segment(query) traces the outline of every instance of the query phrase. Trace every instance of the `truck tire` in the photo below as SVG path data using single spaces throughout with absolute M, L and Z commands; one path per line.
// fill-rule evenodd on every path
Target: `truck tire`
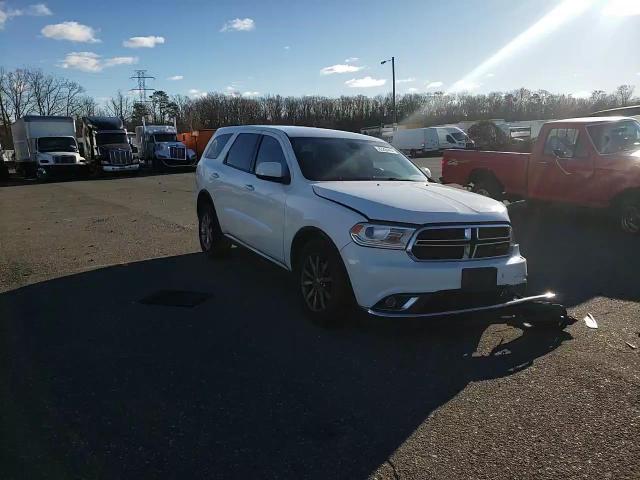
M 203 252 L 211 258 L 219 258 L 227 256 L 231 247 L 231 243 L 223 234 L 220 228 L 216 213 L 214 207 L 210 202 L 206 202 L 199 207 L 198 211 L 199 229 L 198 227 L 200 245 Z
M 620 227 L 624 233 L 632 235 L 640 235 L 640 195 L 634 195 L 623 200 L 619 205 L 617 209 L 616 216 Z
M 500 186 L 496 180 L 490 177 L 484 177 L 480 178 L 473 182 L 472 188 L 472 192 L 498 200 L 502 200 L 502 190 Z
M 316 238 L 309 241 L 302 249 L 296 264 L 295 276 L 298 286 L 303 307 L 306 314 L 312 321 L 323 326 L 334 326 L 344 323 L 348 311 L 354 304 L 352 290 L 345 267 L 339 254 L 333 245 L 324 239 Z

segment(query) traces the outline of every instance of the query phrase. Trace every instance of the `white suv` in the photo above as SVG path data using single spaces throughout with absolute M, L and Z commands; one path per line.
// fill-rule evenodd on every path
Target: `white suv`
M 209 143 L 196 171 L 196 187 L 200 242 L 203 251 L 214 257 L 226 254 L 233 244 L 244 246 L 295 274 L 303 305 L 311 316 L 326 321 L 336 320 L 345 307 L 354 302 L 371 314 L 383 316 L 416 317 L 503 307 L 552 296 L 548 294 L 525 298 L 521 296 L 527 277 L 526 262 L 513 242 L 510 222 L 505 206 L 497 201 L 462 190 L 430 182 L 427 175 L 389 144 L 376 138 L 342 131 L 292 126 L 241 126 L 220 128 Z

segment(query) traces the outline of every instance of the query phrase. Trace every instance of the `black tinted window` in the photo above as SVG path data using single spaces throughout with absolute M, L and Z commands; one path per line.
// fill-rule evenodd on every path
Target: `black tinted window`
M 215 137 L 208 147 L 204 155 L 205 157 L 214 159 L 217 158 L 228 142 L 232 135 L 233 134 L 222 134 Z
M 241 170 L 250 171 L 255 151 L 256 145 L 260 137 L 256 134 L 239 134 L 228 152 L 225 163 Z
M 261 162 L 276 162 L 281 164 L 284 173 L 288 172 L 286 161 L 281 147 L 279 143 L 275 138 L 268 136 L 264 136 L 257 155 L 255 169 Z

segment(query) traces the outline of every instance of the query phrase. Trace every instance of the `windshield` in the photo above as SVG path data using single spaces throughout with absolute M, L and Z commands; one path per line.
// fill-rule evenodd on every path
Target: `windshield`
M 454 139 L 459 141 L 463 141 L 467 138 L 464 132 L 452 132 L 451 135 Z
M 76 140 L 71 137 L 40 137 L 38 140 L 38 150 L 43 153 L 50 152 L 77 152 L 77 147 Z
M 168 133 L 158 133 L 153 135 L 154 140 L 156 143 L 165 142 L 175 142 L 177 141 L 176 136 L 176 134 Z
M 425 182 L 426 178 L 418 168 L 394 148 L 387 144 L 373 141 L 338 138 L 297 137 L 290 140 L 304 177 L 310 180 L 324 181 L 403 180 Z
M 97 144 L 98 146 L 110 144 L 122 144 L 127 143 L 127 137 L 125 133 L 113 132 L 114 133 L 108 132 L 110 133 L 98 133 L 96 139 L 97 137 Z
M 626 120 L 617 122 L 590 126 L 587 129 L 598 152 L 602 154 L 608 154 L 626 151 L 631 151 L 640 149 L 640 123 L 632 120 Z

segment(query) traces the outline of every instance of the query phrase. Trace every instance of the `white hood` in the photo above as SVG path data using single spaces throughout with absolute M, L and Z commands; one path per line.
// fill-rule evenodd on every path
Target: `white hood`
M 319 196 L 352 208 L 362 213 L 372 220 L 417 224 L 460 222 L 470 223 L 490 221 L 509 221 L 507 209 L 501 202 L 460 189 L 433 183 L 386 181 L 338 181 L 313 184 L 313 191 Z

